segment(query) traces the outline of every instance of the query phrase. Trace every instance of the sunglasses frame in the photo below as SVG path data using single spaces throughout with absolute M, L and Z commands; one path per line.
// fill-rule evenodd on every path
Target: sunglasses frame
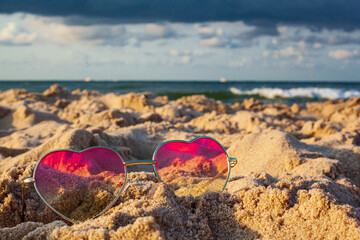
M 120 195 L 126 190 L 129 185 L 127 181 L 127 166 L 138 165 L 152 165 L 155 176 L 158 182 L 163 182 L 160 177 L 157 171 L 155 157 L 159 148 L 168 143 L 174 142 L 178 142 L 191 143 L 201 138 L 206 138 L 216 141 L 225 153 L 227 157 L 228 165 L 228 174 L 227 179 L 220 193 L 223 192 L 229 180 L 230 176 L 231 170 L 237 163 L 237 159 L 230 157 L 222 145 L 215 139 L 211 137 L 205 136 L 200 136 L 189 141 L 183 140 L 172 140 L 161 143 L 155 150 L 153 155 L 152 160 L 137 160 L 128 162 L 124 162 L 123 158 L 121 156 L 118 152 L 111 148 L 103 146 L 90 147 L 80 151 L 73 150 L 67 149 L 59 149 L 47 152 L 40 159 L 37 163 L 34 169 L 33 173 L 33 177 L 27 178 L 23 181 L 22 194 L 22 201 L 21 222 L 24 222 L 24 218 L 25 202 L 24 200 L 28 183 L 33 183 L 36 191 L 42 201 L 52 210 L 57 214 L 66 220 L 74 224 L 78 224 L 79 222 L 69 218 L 59 212 L 48 203 L 43 197 L 40 193 L 36 185 L 35 176 L 38 166 L 44 157 L 49 154 L 54 152 L 63 151 L 68 151 L 77 153 L 81 153 L 95 148 L 99 149 L 100 148 L 110 150 L 116 154 L 120 159 L 124 165 L 125 175 L 124 183 L 121 188 L 118 194 L 110 204 L 103 210 L 98 214 L 91 219 L 94 219 L 100 216 L 113 206 L 115 202 L 119 199 Z

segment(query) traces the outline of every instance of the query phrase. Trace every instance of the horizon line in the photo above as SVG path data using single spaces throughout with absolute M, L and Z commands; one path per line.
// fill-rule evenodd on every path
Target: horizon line
M 87 82 L 131 82 L 129 81 L 138 82 L 192 82 L 190 81 L 197 82 L 221 82 L 220 80 L 208 79 L 166 79 L 168 80 L 162 79 L 119 79 L 115 80 L 105 79 L 95 79 Z M 360 84 L 360 80 L 345 80 L 341 79 L 335 80 L 300 80 L 302 79 L 294 80 L 279 80 L 265 79 L 267 80 L 259 79 L 252 79 L 240 80 L 228 79 L 222 83 L 237 82 L 312 82 L 335 83 L 350 83 L 359 82 Z M 26 82 L 24 81 L 31 82 L 86 82 L 80 79 L 0 79 L 0 82 L 12 82 L 10 81 L 19 82 Z

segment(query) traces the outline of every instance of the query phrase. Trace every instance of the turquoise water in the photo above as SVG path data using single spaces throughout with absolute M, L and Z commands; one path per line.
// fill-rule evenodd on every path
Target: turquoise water
M 328 99 L 333 99 L 346 98 L 360 96 L 360 82 L 302 82 L 250 81 L 240 81 L 242 82 L 229 81 L 225 83 L 214 81 L 92 81 L 88 82 L 78 81 L 0 81 L 0 91 L 4 91 L 15 88 L 21 88 L 25 89 L 29 92 L 41 92 L 49 88 L 52 84 L 57 83 L 71 91 L 77 89 L 82 89 L 95 90 L 101 93 L 106 93 L 113 92 L 123 94 L 130 92 L 143 92 L 148 91 L 158 95 L 167 95 L 171 100 L 176 99 L 182 96 L 197 94 L 203 94 L 208 97 L 227 102 L 234 102 L 241 101 L 246 98 L 254 97 L 268 103 L 276 102 L 281 103 L 291 104 L 295 102 L 302 104 L 309 101 L 324 101 Z

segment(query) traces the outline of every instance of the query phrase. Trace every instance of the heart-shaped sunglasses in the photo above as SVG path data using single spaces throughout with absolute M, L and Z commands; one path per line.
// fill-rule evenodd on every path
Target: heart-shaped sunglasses
M 211 137 L 198 137 L 189 142 L 178 140 L 165 142 L 158 146 L 154 153 L 152 160 L 125 162 L 116 151 L 106 147 L 91 147 L 79 152 L 71 150 L 57 150 L 46 153 L 38 162 L 33 173 L 33 177 L 25 179 L 23 184 L 22 205 L 22 221 L 24 221 L 24 210 L 25 206 L 24 197 L 28 183 L 33 183 L 38 194 L 45 204 L 62 217 L 70 222 L 75 223 L 100 216 L 112 206 L 127 187 L 127 166 L 141 164 L 152 164 L 155 176 L 159 182 L 164 182 L 172 188 L 177 196 L 198 196 L 207 191 L 213 191 L 222 192 L 225 188 L 229 178 L 231 168 L 235 166 L 238 161 L 234 158 L 230 158 L 221 144 Z

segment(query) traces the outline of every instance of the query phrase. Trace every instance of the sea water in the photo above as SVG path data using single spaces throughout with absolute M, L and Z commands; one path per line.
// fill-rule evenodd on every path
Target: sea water
M 92 81 L 88 82 L 78 81 L 70 81 L 0 81 L 0 91 L 5 91 L 9 89 L 18 88 L 26 89 L 29 92 L 41 92 L 47 89 L 53 84 L 57 83 L 70 91 L 77 89 L 97 90 L 101 93 L 106 93 L 113 92 L 121 94 L 125 94 L 131 92 L 151 92 L 157 95 L 167 95 L 171 101 L 183 96 L 197 94 L 202 94 L 210 98 L 227 102 L 240 102 L 247 98 L 255 98 L 267 103 L 272 103 L 276 102 L 289 104 L 296 103 L 303 104 L 309 101 L 324 101 L 330 99 L 345 99 L 360 96 L 360 82 L 320 82 L 298 81 L 229 81 L 225 82 L 213 81 Z

